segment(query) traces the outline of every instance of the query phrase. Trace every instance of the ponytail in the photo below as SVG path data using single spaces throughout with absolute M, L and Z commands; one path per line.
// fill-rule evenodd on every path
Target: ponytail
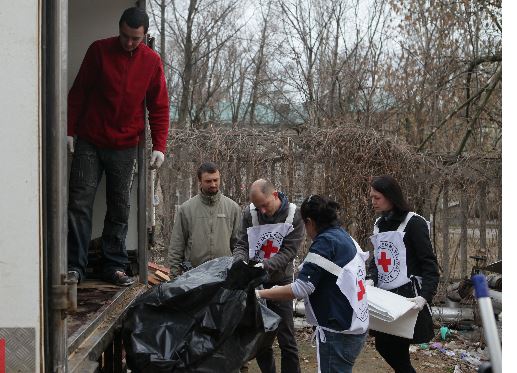
M 311 195 L 302 202 L 301 209 L 301 215 L 303 220 L 305 221 L 310 218 L 315 224 L 318 231 L 334 226 L 339 226 L 340 224 L 337 213 L 341 206 L 338 203 L 320 195 Z

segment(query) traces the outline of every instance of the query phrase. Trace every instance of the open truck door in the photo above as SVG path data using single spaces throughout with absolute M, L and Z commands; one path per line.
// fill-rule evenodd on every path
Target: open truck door
M 142 284 L 147 282 L 147 269 L 146 182 L 148 171 L 144 136 L 138 148 L 137 167 L 130 199 L 131 206 L 126 243 L 130 263 L 129 274 L 139 275 L 140 283 L 128 288 L 114 286 L 99 279 L 101 258 L 100 251 L 91 247 L 87 272 L 87 279 L 77 287 L 77 297 L 78 307 L 76 313 L 70 313 L 67 318 L 67 328 L 68 372 L 94 371 L 98 369 L 105 371 L 122 371 L 122 340 L 120 334 L 120 325 L 126 309 L 131 303 L 145 288 Z M 67 92 L 73 83 L 89 45 L 96 40 L 118 35 L 119 29 L 118 23 L 124 9 L 135 6 L 135 1 L 123 0 L 91 0 L 87 2 L 80 0 L 68 0 L 68 45 Z M 101 238 L 106 210 L 106 189 L 104 175 L 97 190 L 93 209 L 92 228 L 92 241 Z M 140 1 L 138 6 L 145 7 L 145 2 Z M 71 163 L 69 157 L 68 171 Z
M 94 279 L 78 286 L 67 279 L 67 218 L 69 157 L 66 149 L 67 94 L 89 45 L 93 40 L 118 35 L 118 21 L 124 9 L 136 5 L 145 8 L 145 1 L 104 0 L 44 0 L 39 2 L 20 0 L 13 3 L 0 13 L 0 20 L 9 30 L 0 43 L 2 65 L 0 80 L 4 89 L 0 94 L 0 109 L 3 119 L 0 153 L 2 161 L 0 191 L 0 297 L 0 372 L 53 372 L 122 371 L 121 341 L 117 333 L 125 311 L 133 299 L 144 290 L 147 277 L 146 176 L 145 144 L 141 142 L 138 153 L 138 172 L 135 176 L 131 200 L 131 215 L 126 243 L 132 263 L 131 269 L 140 282 L 129 288 L 109 288 Z M 92 239 L 101 230 L 104 217 L 104 189 L 102 180 L 95 202 Z M 87 306 L 88 300 L 98 307 Z

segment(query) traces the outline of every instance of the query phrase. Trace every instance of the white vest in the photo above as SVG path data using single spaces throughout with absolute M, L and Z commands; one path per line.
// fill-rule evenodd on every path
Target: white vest
M 265 259 L 269 259 L 278 253 L 285 237 L 294 230 L 293 225 L 294 216 L 296 209 L 296 205 L 290 202 L 288 215 L 284 223 L 268 224 L 259 225 L 258 214 L 253 203 L 249 206 L 252 219 L 252 227 L 247 228 L 249 251 L 249 259 L 252 261 L 261 262 Z
M 364 334 L 368 328 L 369 322 L 369 318 L 365 279 L 366 272 L 365 263 L 369 256 L 369 252 L 363 252 L 357 242 L 352 238 L 357 251 L 353 259 L 342 268 L 333 262 L 315 253 L 309 253 L 303 262 L 315 264 L 329 272 L 337 276 L 336 283 L 343 294 L 348 300 L 353 310 L 353 314 L 351 324 L 349 329 L 345 331 L 338 331 L 320 327 L 326 330 L 333 332 L 348 334 Z M 312 307 L 308 301 L 304 302 L 309 305 L 310 311 L 314 314 Z M 315 316 L 312 321 L 314 324 Z M 307 321 L 311 322 L 309 317 Z
M 382 289 L 389 290 L 397 288 L 410 282 L 407 271 L 406 254 L 407 250 L 403 240 L 405 233 L 406 226 L 410 219 L 417 214 L 413 212 L 409 212 L 403 222 L 401 223 L 396 231 L 389 231 L 380 233 L 377 224 L 380 218 L 376 222 L 374 226 L 374 233 L 370 238 L 374 248 L 374 258 L 378 273 L 378 279 L 377 286 Z

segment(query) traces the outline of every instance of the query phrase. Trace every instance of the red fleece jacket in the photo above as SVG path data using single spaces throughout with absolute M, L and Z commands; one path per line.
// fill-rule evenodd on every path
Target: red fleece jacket
M 99 40 L 91 44 L 87 51 L 77 76 L 68 94 L 68 135 L 81 137 L 101 148 L 122 149 L 136 146 L 144 129 L 144 99 L 149 113 L 149 122 L 154 150 L 165 152 L 169 123 L 169 104 L 167 90 L 161 60 L 158 54 L 142 43 L 132 52 L 128 52 L 123 49 L 117 37 Z

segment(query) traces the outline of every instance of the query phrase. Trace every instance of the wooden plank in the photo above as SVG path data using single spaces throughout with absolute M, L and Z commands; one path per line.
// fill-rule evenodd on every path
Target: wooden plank
M 103 281 L 95 279 L 88 279 L 78 284 L 78 289 L 100 289 L 98 290 L 107 289 L 105 290 L 114 289 L 119 290 L 120 286 Z
M 166 281 L 170 281 L 170 277 L 164 273 L 158 270 L 153 274 L 161 280 Z
M 161 283 L 160 279 L 157 278 L 154 274 L 150 273 L 148 275 L 148 283 L 152 285 L 157 285 Z
M 148 268 L 153 272 L 157 271 L 157 270 L 162 272 L 167 275 L 171 274 L 170 273 L 170 270 L 167 268 L 163 266 L 152 262 L 148 262 Z

